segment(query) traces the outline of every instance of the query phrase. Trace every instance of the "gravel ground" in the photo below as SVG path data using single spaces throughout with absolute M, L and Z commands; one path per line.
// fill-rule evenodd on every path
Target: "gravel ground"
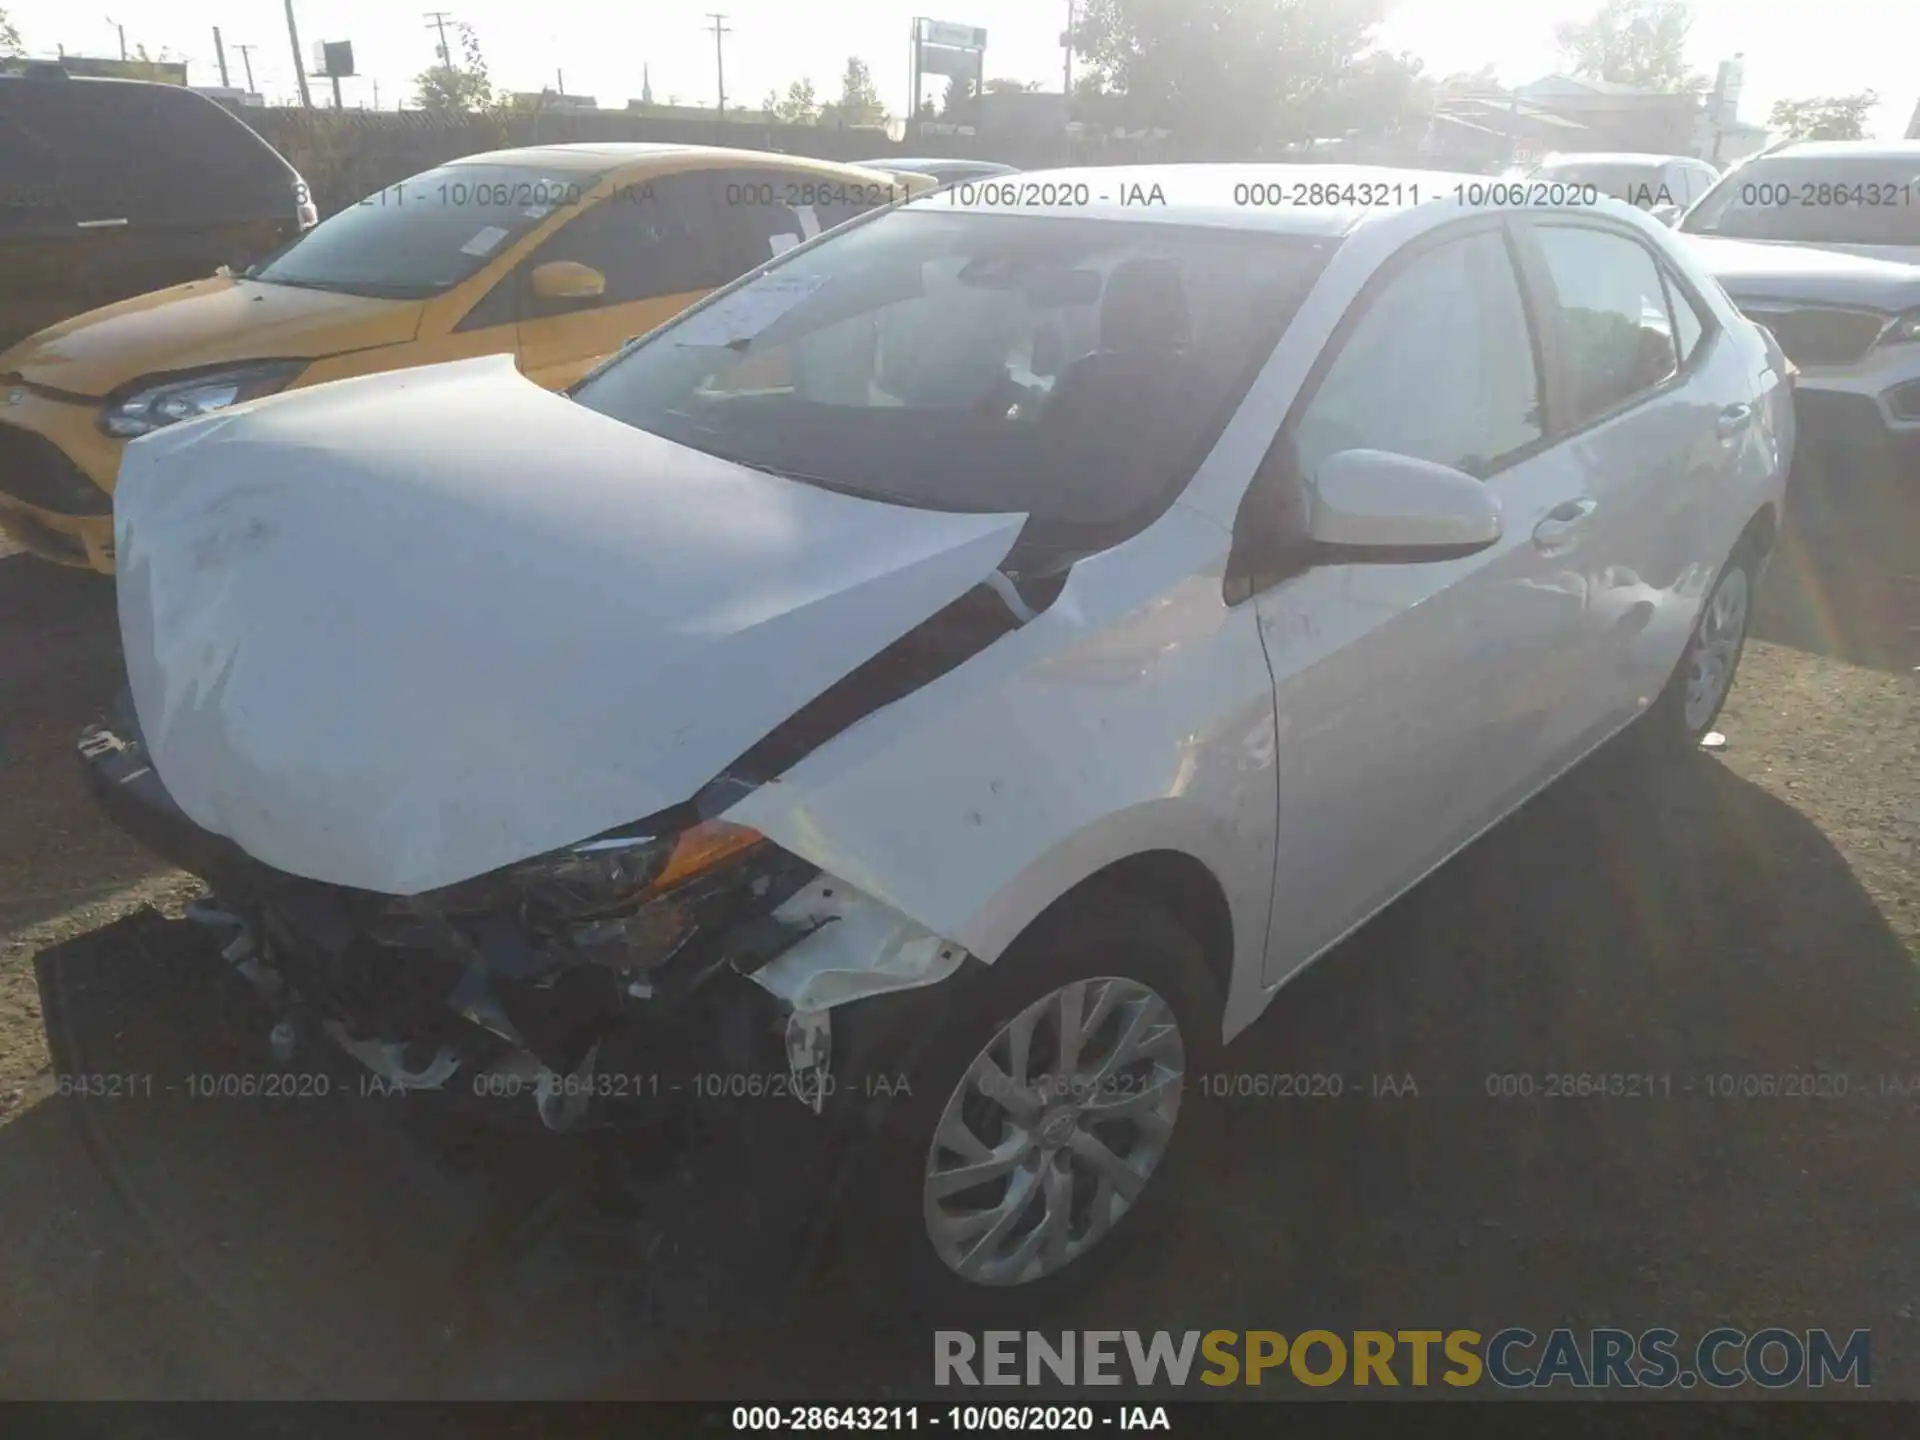
M 1338 1072 L 1350 1081 L 1339 1101 L 1223 1100 L 1222 1133 L 1169 1236 L 1057 1321 L 1089 1328 L 1354 1328 L 1624 1325 L 1872 1328 L 1876 1393 L 1920 1396 L 1920 710 L 1920 507 L 1882 500 L 1845 531 L 1792 538 L 1769 576 L 1760 622 L 1721 724 L 1729 742 L 1654 789 L 1616 753 L 1596 757 L 1301 978 L 1227 1058 L 1237 1073 Z M 48 1397 L 501 1395 L 866 1396 L 922 1390 L 931 1378 L 927 1336 L 874 1332 L 845 1311 L 829 1275 L 809 1301 L 809 1318 L 724 1343 L 696 1327 L 692 1303 L 663 1324 L 635 1307 L 636 1229 L 610 1225 L 565 1163 L 423 1127 L 400 1103 L 197 1102 L 180 1091 L 194 1070 L 259 1067 L 235 1049 L 250 1022 L 174 912 L 196 889 L 100 822 L 79 786 L 71 738 L 115 683 L 110 587 L 17 557 L 0 560 L 0 1395 Z M 1567 1071 L 1667 1075 L 1670 1099 L 1531 1102 L 1488 1098 L 1488 1075 Z M 86 1103 L 52 1095 L 50 1033 L 65 1069 L 157 1076 L 169 1093 Z M 1846 1099 L 1716 1098 L 1715 1075 L 1844 1075 Z M 1373 1075 L 1411 1078 L 1418 1093 L 1370 1098 Z

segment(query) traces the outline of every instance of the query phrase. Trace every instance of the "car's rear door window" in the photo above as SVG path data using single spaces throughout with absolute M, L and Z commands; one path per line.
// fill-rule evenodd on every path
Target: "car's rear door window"
M 1617 231 L 1573 224 L 1542 224 L 1533 229 L 1556 302 L 1556 330 L 1568 391 L 1563 430 L 1577 430 L 1655 389 L 1674 376 L 1680 366 L 1673 321 L 1659 267 L 1647 247 Z

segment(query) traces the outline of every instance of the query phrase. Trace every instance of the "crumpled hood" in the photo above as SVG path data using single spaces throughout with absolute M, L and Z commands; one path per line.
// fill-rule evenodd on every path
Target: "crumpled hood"
M 1882 310 L 1890 313 L 1920 306 L 1920 266 L 1817 247 L 1683 234 L 1678 237 L 1734 299 L 1778 299 Z
M 943 514 L 850 497 L 746 469 L 623 425 L 521 379 L 509 357 L 487 358 L 315 386 L 154 433 L 129 445 L 115 498 L 119 612 L 133 701 L 157 772 L 187 816 L 273 867 L 308 878 L 392 894 L 418 894 L 548 851 L 684 801 L 801 705 L 993 572 L 1013 546 L 1024 516 Z
M 0 373 L 16 372 L 28 381 L 73 394 L 101 397 L 130 381 L 148 375 L 252 359 L 303 359 L 402 343 L 415 337 L 424 307 L 421 302 L 353 296 L 226 277 L 209 277 L 118 302 L 63 321 L 17 344 L 0 357 Z

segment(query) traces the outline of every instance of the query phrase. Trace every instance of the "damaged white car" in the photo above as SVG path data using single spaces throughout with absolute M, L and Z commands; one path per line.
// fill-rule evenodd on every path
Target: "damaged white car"
M 1657 224 L 1622 204 L 1520 213 L 1473 206 L 1446 176 L 1319 167 L 1067 171 L 900 206 L 810 241 L 634 344 L 564 396 L 544 392 L 498 358 L 346 381 L 248 404 L 135 441 L 114 498 L 128 701 L 80 742 L 100 796 L 124 825 L 210 882 L 229 957 L 285 1005 L 278 1044 L 323 1032 L 392 1084 L 521 1100 L 557 1130 L 623 1125 L 659 1144 L 717 1117 L 753 1136 L 782 1206 L 805 1186 L 919 1306 L 1034 1300 L 1086 1271 L 1165 1196 L 1208 1102 L 1192 1082 L 1292 975 L 1607 738 L 1636 723 L 1652 748 L 1685 752 L 1725 699 L 1777 520 L 1794 430 L 1785 358 Z

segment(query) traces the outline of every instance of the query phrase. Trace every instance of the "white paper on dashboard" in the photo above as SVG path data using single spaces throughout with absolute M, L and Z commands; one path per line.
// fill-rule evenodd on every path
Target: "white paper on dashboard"
M 824 285 L 829 277 L 818 275 L 785 275 L 772 273 L 725 297 L 688 318 L 673 332 L 674 343 L 684 346 L 725 346 L 756 337 Z
M 486 226 L 479 230 L 467 243 L 460 247 L 461 253 L 473 256 L 486 256 L 506 238 L 508 231 L 502 227 Z

